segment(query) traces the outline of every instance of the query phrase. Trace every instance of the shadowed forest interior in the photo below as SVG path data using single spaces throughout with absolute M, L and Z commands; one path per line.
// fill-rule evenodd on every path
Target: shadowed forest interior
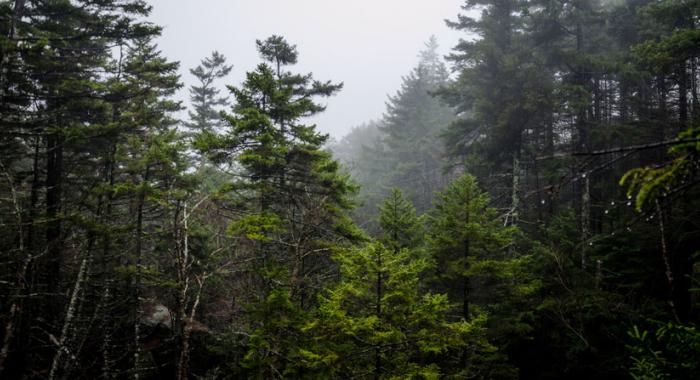
M 700 65 L 700 0 L 467 0 L 446 24 L 463 37 L 442 56 L 439 37 L 428 37 L 398 89 L 389 89 L 384 113 L 336 139 L 320 132 L 313 121 L 345 86 L 336 78 L 322 78 L 296 69 L 307 53 L 281 34 L 251 41 L 260 59 L 239 83 L 230 80 L 237 61 L 215 51 L 191 69 L 167 58 L 156 43 L 165 30 L 148 20 L 152 7 L 143 0 L 0 0 L 0 379 L 697 379 L 700 372 Z M 187 71 L 197 82 L 185 87 L 180 76 Z M 176 94 L 186 87 L 189 100 L 179 101 Z

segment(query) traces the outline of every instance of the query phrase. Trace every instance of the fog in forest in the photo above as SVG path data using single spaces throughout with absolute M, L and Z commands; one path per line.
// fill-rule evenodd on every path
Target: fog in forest
M 366 0 L 344 1 L 312 0 L 262 0 L 258 1 L 222 0 L 147 0 L 154 8 L 150 20 L 166 29 L 158 41 L 160 47 L 170 58 L 181 62 L 184 83 L 188 85 L 195 83 L 187 70 L 198 65 L 200 60 L 216 50 L 225 55 L 234 68 L 223 84 L 238 84 L 244 77 L 245 73 L 257 64 L 259 55 L 255 49 L 254 39 L 262 39 L 273 34 L 283 35 L 297 46 L 302 56 L 297 69 L 302 72 L 312 72 L 320 79 L 345 83 L 343 91 L 326 101 L 328 108 L 326 112 L 313 118 L 320 130 L 338 139 L 353 127 L 382 116 L 387 95 L 392 94 L 400 87 L 402 76 L 407 74 L 417 62 L 417 53 L 432 34 L 438 36 L 441 54 L 447 54 L 461 35 L 445 25 L 444 20 L 453 18 L 460 11 L 461 1 L 457 0 Z M 176 96 L 185 101 L 189 93 L 184 88 Z
M 700 369 L 700 0 L 355 0 L 0 0 L 0 379 L 209 380 L 258 379 L 697 380 Z

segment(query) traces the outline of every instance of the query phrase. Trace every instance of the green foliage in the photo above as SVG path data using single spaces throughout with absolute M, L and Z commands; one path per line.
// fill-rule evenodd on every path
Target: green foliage
M 484 339 L 485 315 L 479 314 L 469 320 L 450 322 L 447 317 L 451 307 L 445 294 L 422 293 L 419 289 L 419 277 L 429 266 L 429 261 L 408 248 L 392 252 L 379 243 L 373 243 L 364 248 L 341 252 L 336 257 L 340 264 L 341 282 L 322 296 L 317 317 L 304 328 L 314 334 L 314 347 L 306 359 L 313 358 L 314 368 L 320 368 L 329 376 L 365 376 L 373 373 L 381 378 L 435 378 L 449 369 L 441 369 L 434 361 L 456 349 L 465 348 L 476 351 L 488 351 L 493 349 Z
M 184 124 L 195 132 L 209 131 L 216 127 L 223 127 L 223 121 L 217 108 L 228 105 L 228 100 L 224 97 L 217 97 L 220 91 L 215 87 L 214 82 L 218 79 L 225 78 L 231 71 L 234 66 L 226 65 L 226 58 L 221 54 L 214 50 L 211 56 L 203 59 L 200 65 L 193 69 L 190 69 L 190 73 L 199 81 L 199 85 L 194 85 L 190 87 L 190 97 L 192 104 L 193 110 L 189 111 L 190 122 Z
M 355 220 L 369 231 L 375 233 L 380 229 L 376 224 L 377 211 L 386 193 L 397 187 L 413 204 L 420 216 L 430 208 L 434 193 L 445 185 L 444 165 L 442 161 L 443 149 L 439 135 L 441 130 L 454 119 L 454 111 L 435 97 L 433 93 L 448 82 L 449 72 L 439 55 L 437 39 L 432 36 L 419 55 L 419 62 L 408 75 L 404 76 L 400 89 L 388 98 L 385 114 L 381 120 L 359 127 L 338 144 L 330 147 L 360 185 L 359 201 L 363 204 L 355 213 Z
M 700 152 L 700 129 L 692 128 L 681 133 L 678 137 L 678 142 L 669 149 L 669 154 L 675 157 L 671 162 L 660 167 L 649 167 L 632 169 L 625 174 L 620 181 L 620 185 L 627 185 L 629 197 L 635 196 L 636 209 L 640 211 L 651 202 L 667 197 L 687 188 L 686 184 L 691 184 L 698 168 L 698 163 Z
M 690 57 L 697 56 L 700 52 L 700 30 L 684 29 L 676 31 L 669 36 L 663 36 L 660 41 L 647 41 L 634 47 L 632 51 L 642 65 L 644 65 L 656 72 L 664 72 L 676 65 L 684 63 Z
M 242 217 L 229 225 L 228 233 L 234 236 L 242 236 L 250 240 L 268 242 L 272 240 L 272 234 L 280 231 L 280 226 L 281 222 L 277 214 L 270 213 L 264 214 L 253 214 Z
M 243 372 L 266 378 L 301 376 L 300 365 L 316 359 L 302 348 L 306 339 L 302 327 L 306 324 L 309 311 L 316 303 L 316 296 L 324 285 L 325 273 L 333 269 L 329 253 L 363 236 L 345 214 L 352 206 L 350 199 L 355 187 L 328 153 L 320 150 L 329 137 L 316 131 L 315 126 L 303 124 L 303 120 L 324 110 L 324 106 L 316 103 L 315 98 L 331 96 L 341 89 L 343 85 L 317 81 L 310 75 L 293 74 L 286 69 L 297 62 L 298 54 L 295 47 L 279 36 L 273 36 L 263 41 L 257 41 L 258 50 L 265 62 L 246 74 L 246 79 L 240 87 L 228 86 L 236 100 L 230 112 L 223 115 L 228 127 L 224 133 L 205 131 L 196 137 L 195 146 L 216 163 L 234 171 L 233 181 L 222 186 L 217 197 L 238 215 L 229 223 L 228 235 L 239 243 L 240 256 L 247 262 L 244 271 L 251 281 L 242 300 L 247 316 L 246 337 L 236 349 L 245 353 L 241 362 Z
M 453 181 L 443 192 L 439 193 L 434 208 L 427 217 L 428 229 L 426 240 L 429 251 L 437 265 L 433 280 L 438 289 L 450 289 L 454 299 L 460 299 L 465 307 L 469 302 L 467 294 L 470 289 L 464 289 L 467 280 L 472 276 L 490 273 L 488 266 L 508 265 L 509 260 L 508 253 L 514 241 L 515 227 L 504 227 L 495 209 L 489 206 L 490 199 L 488 194 L 479 189 L 473 176 L 466 174 Z
M 469 319 L 475 311 L 483 310 L 489 313 L 488 337 L 494 343 L 501 339 L 514 341 L 526 337 L 532 330 L 531 303 L 542 285 L 532 272 L 532 256 L 519 254 L 515 245 L 517 227 L 504 227 L 495 209 L 489 206 L 489 196 L 479 188 L 473 176 L 466 174 L 453 181 L 443 192 L 438 194 L 434 208 L 428 215 L 427 250 L 436 264 L 428 279 L 433 289 L 449 294 L 451 300 L 459 302 L 459 307 L 453 309 L 455 313 L 459 312 L 462 318 Z M 509 378 L 516 376 L 517 372 L 498 351 L 482 367 L 490 376 Z M 497 342 L 500 349 L 508 348 L 506 342 Z
M 696 377 L 700 366 L 700 334 L 696 327 L 669 322 L 669 323 L 656 323 L 653 331 L 642 331 L 636 325 L 628 333 L 632 342 L 628 347 L 631 353 L 632 364 L 630 368 L 630 374 L 633 379 L 638 380 L 665 379 L 692 379 Z
M 383 233 L 381 240 L 384 245 L 389 249 L 395 251 L 405 248 L 413 249 L 422 245 L 424 234 L 423 227 L 412 204 L 404 198 L 400 190 L 395 187 L 391 192 L 380 209 L 379 220 L 379 224 Z
M 279 35 L 255 42 L 262 61 L 237 86 L 229 86 L 233 104 L 226 114 L 218 110 L 228 103 L 215 86 L 232 71 L 217 51 L 190 71 L 199 83 L 192 87 L 187 134 L 174 115 L 183 108 L 173 97 L 180 86 L 177 64 L 163 57 L 153 42 L 162 29 L 146 20 L 151 7 L 142 0 L 19 0 L 0 2 L 0 321 L 0 378 L 249 378 L 582 379 L 692 379 L 700 369 L 700 335 L 698 331 L 698 174 L 700 146 L 698 76 L 700 2 L 669 0 L 467 0 L 451 27 L 465 34 L 449 56 L 453 75 L 439 57 L 437 39 L 431 38 L 396 93 L 389 97 L 382 120 L 365 125 L 331 147 L 344 166 L 323 150 L 330 137 L 318 132 L 309 119 L 326 109 L 321 101 L 343 87 L 289 69 L 300 60 L 297 48 Z M 356 201 L 362 204 L 353 215 L 365 232 L 348 217 Z M 201 155 L 193 163 L 188 140 Z M 351 176 L 363 186 L 357 198 Z M 449 177 L 466 173 L 447 186 Z

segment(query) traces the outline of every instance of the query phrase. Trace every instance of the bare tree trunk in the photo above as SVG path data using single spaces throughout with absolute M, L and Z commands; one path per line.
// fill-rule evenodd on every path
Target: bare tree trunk
M 134 334 L 134 358 L 133 379 L 138 380 L 140 377 L 140 356 L 141 352 L 140 341 L 140 327 L 142 311 L 141 304 L 140 286 L 141 276 L 143 240 L 143 220 L 146 192 L 146 186 L 148 186 L 149 174 L 149 167 L 147 165 L 144 176 L 138 196 L 136 228 L 135 245 L 135 272 L 133 276 L 133 290 L 135 307 Z
M 94 231 L 89 231 L 88 236 L 87 250 L 89 257 L 89 261 L 84 276 L 84 282 L 85 286 L 81 288 L 77 301 L 74 314 L 74 321 L 70 326 L 64 346 L 69 347 L 69 351 L 71 355 L 70 359 L 61 368 L 63 373 L 59 378 L 63 380 L 71 379 L 71 372 L 76 364 L 83 346 L 93 323 L 96 319 L 99 311 L 100 305 L 98 304 L 88 321 L 78 319 L 85 314 L 84 311 L 86 304 L 86 298 L 91 288 L 93 272 L 93 249 L 95 245 L 96 237 Z M 103 204 L 99 200 L 97 210 L 97 217 L 101 216 Z
M 187 380 L 188 376 L 189 351 L 190 339 L 192 332 L 197 310 L 200 303 L 201 297 L 205 283 L 209 275 L 206 274 L 197 279 L 199 288 L 195 297 L 193 305 L 190 311 L 190 314 L 186 322 L 182 339 L 182 348 L 179 361 L 177 380 Z
M 70 338 L 70 331 L 73 321 L 77 315 L 76 310 L 78 306 L 79 296 L 83 289 L 84 284 L 87 282 L 88 275 L 87 274 L 92 262 L 92 247 L 89 247 L 81 263 L 73 288 L 71 297 L 63 325 L 60 339 L 57 343 L 57 351 L 53 359 L 51 368 L 48 379 L 54 380 L 63 365 L 64 355 L 73 355 L 67 344 Z M 76 359 L 71 356 L 70 360 Z
M 194 320 L 199 306 L 204 286 L 210 274 L 206 273 L 201 276 L 196 278 L 198 289 L 188 317 L 187 312 L 187 294 L 189 289 L 190 279 L 190 269 L 191 263 L 189 252 L 189 226 L 188 222 L 193 212 L 205 202 L 208 197 L 205 197 L 195 204 L 188 213 L 187 202 L 183 207 L 182 218 L 179 217 L 179 206 L 175 213 L 174 226 L 176 245 L 176 252 L 178 264 L 178 280 L 181 284 L 181 288 L 179 296 L 178 315 L 178 325 L 177 329 L 181 334 L 181 342 L 180 353 L 177 365 L 177 373 L 176 378 L 179 380 L 187 380 L 189 372 L 189 360 L 190 340 L 192 332 Z
M 698 98 L 698 92 L 697 88 L 698 84 L 698 80 L 697 59 L 691 59 L 691 85 L 692 107 L 692 117 L 694 122 L 700 119 L 700 101 Z
M 656 200 L 656 210 L 658 215 L 660 236 L 662 257 L 665 268 L 665 273 L 669 288 L 668 303 L 675 318 L 679 322 L 679 318 L 676 309 L 673 297 L 674 291 L 674 285 L 675 285 L 673 272 L 671 267 L 670 258 L 668 252 L 665 233 L 664 214 L 662 209 L 658 200 Z
M 103 332 L 103 340 L 101 348 L 102 354 L 102 377 L 106 380 L 114 378 L 112 370 L 113 363 L 112 354 L 112 337 L 113 329 L 112 310 L 113 262 L 111 250 L 112 240 L 110 232 L 106 232 L 103 239 L 102 254 L 102 263 L 104 275 L 104 286 L 101 301 L 104 305 Z M 109 186 L 109 190 L 107 194 L 105 214 L 103 220 L 105 225 L 111 224 L 113 204 L 113 193 L 115 182 L 115 159 L 117 148 L 116 143 L 113 143 L 107 155 L 104 170 L 104 180 Z M 119 42 L 119 58 L 117 62 L 117 74 L 115 79 L 117 83 L 121 82 L 123 70 L 124 49 L 124 45 L 122 41 Z M 120 111 L 120 107 L 116 104 L 112 110 L 111 121 L 117 121 Z
M 519 217 L 519 211 L 520 203 L 519 205 L 520 179 L 520 164 L 519 153 L 517 150 L 513 157 L 512 185 L 511 204 L 511 225 L 517 225 Z
M 4 363 L 9 353 L 9 349 L 15 332 L 15 321 L 19 313 L 19 296 L 24 288 L 23 284 L 28 268 L 30 262 L 32 258 L 31 253 L 25 253 L 22 212 L 17 193 L 12 177 L 0 159 L 0 168 L 5 176 L 11 191 L 11 197 L 17 225 L 18 243 L 18 254 L 26 256 L 20 269 L 17 273 L 16 280 L 16 294 L 12 301 L 10 308 L 10 312 L 5 326 L 5 330 L 2 348 L 0 350 L 0 375 L 3 371 L 4 367 Z
M 112 354 L 112 335 L 113 331 L 112 310 L 112 285 L 113 280 L 111 250 L 112 241 L 110 233 L 106 232 L 103 238 L 102 247 L 102 267 L 104 274 L 104 282 L 101 299 L 103 314 L 102 327 L 103 339 L 101 348 L 102 354 L 102 376 L 105 380 L 113 378 L 112 367 L 113 363 Z M 109 190 L 106 199 L 105 213 L 102 219 L 105 226 L 111 223 L 113 203 L 113 199 L 112 190 L 115 184 L 114 173 L 114 157 L 117 146 L 113 146 L 108 154 L 108 158 L 105 164 L 105 181 L 109 186 Z
M 688 98 L 687 94 L 688 80 L 687 70 L 685 61 L 682 62 L 678 71 L 678 84 L 679 86 L 678 91 L 679 121 L 681 130 L 685 129 L 688 121 Z
M 581 268 L 586 270 L 587 264 L 587 242 L 591 235 L 590 228 L 590 175 L 585 172 L 583 180 L 584 183 L 582 191 L 581 204 Z
M 187 295 L 189 287 L 189 275 L 188 271 L 189 263 L 189 259 L 187 221 L 187 207 L 185 203 L 183 212 L 182 223 L 182 228 L 179 222 L 179 209 L 175 214 L 175 230 L 178 236 L 176 236 L 176 249 L 178 257 L 178 278 L 181 287 L 180 289 L 178 311 L 178 330 L 181 335 L 180 355 L 177 367 L 178 368 L 177 375 L 177 380 L 187 379 L 187 367 L 189 344 L 189 337 L 187 333 L 188 326 L 187 315 Z
M 63 142 L 61 137 L 55 133 L 47 137 L 47 153 L 46 194 L 46 216 L 47 220 L 46 227 L 46 239 L 48 250 L 49 267 L 47 272 L 49 289 L 57 289 L 60 282 L 60 269 L 62 250 L 62 240 L 61 235 L 62 223 L 59 213 L 61 209 L 62 199 L 63 163 Z
M 32 171 L 32 183 L 30 191 L 30 199 L 27 231 L 26 234 L 26 241 L 25 245 L 28 253 L 33 255 L 34 241 L 34 222 L 36 215 L 40 184 L 39 175 L 39 170 L 40 150 L 41 138 L 36 136 L 35 142 Z

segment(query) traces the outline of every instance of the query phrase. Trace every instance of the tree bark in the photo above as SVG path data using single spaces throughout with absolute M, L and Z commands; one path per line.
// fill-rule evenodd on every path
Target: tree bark
M 61 137 L 57 134 L 52 134 L 47 137 L 47 153 L 46 194 L 46 214 L 47 218 L 46 229 L 46 238 L 49 266 L 47 271 L 48 289 L 57 289 L 60 282 L 60 269 L 62 258 L 62 219 L 59 214 L 62 206 L 63 159 L 63 142 Z
M 586 270 L 587 264 L 587 242 L 591 235 L 590 228 L 590 175 L 585 172 L 583 180 L 583 185 L 581 201 L 581 268 Z
M 140 337 L 141 309 L 140 288 L 142 257 L 143 233 L 143 218 L 146 193 L 146 189 L 149 179 L 149 168 L 147 164 L 141 187 L 139 190 L 137 207 L 136 224 L 135 249 L 135 272 L 133 276 L 133 286 L 134 302 L 136 310 L 134 324 L 134 353 L 133 357 L 134 361 L 133 378 L 136 380 L 140 379 L 140 356 L 141 352 L 140 345 Z
M 104 275 L 104 286 L 101 299 L 102 309 L 104 311 L 103 320 L 103 339 L 101 348 L 102 354 L 102 378 L 106 380 L 114 378 L 112 367 L 113 363 L 112 354 L 112 335 L 113 331 L 112 310 L 113 262 L 111 251 L 112 240 L 110 232 L 105 232 L 103 237 L 102 248 L 102 268 Z M 104 169 L 104 180 L 109 185 L 109 189 L 106 198 L 105 210 L 102 222 L 105 226 L 111 223 L 113 203 L 113 190 L 115 182 L 114 171 L 114 157 L 116 153 L 116 145 L 113 145 L 108 153 Z
M 678 70 L 678 87 L 679 119 L 680 127 L 681 131 L 685 129 L 688 121 L 688 99 L 687 95 L 688 79 L 686 64 L 684 61 L 680 66 Z
M 48 379 L 54 380 L 63 365 L 64 355 L 73 355 L 68 345 L 70 332 L 73 322 L 77 315 L 76 311 L 78 306 L 80 294 L 82 292 L 84 284 L 87 282 L 88 277 L 87 273 L 92 262 L 92 247 L 89 247 L 81 263 L 73 288 L 72 293 L 61 332 L 60 340 L 57 343 L 57 351 L 53 359 Z M 70 360 L 74 360 L 73 356 Z
M 0 159 L 0 168 L 7 180 L 11 193 L 11 197 L 17 225 L 17 233 L 18 251 L 20 255 L 24 255 L 25 259 L 16 276 L 16 291 L 15 296 L 11 302 L 10 310 L 5 329 L 3 344 L 0 350 L 0 375 L 3 371 L 5 361 L 8 356 L 10 347 L 15 331 L 15 322 L 20 311 L 19 298 L 24 288 L 23 284 L 29 264 L 32 258 L 31 253 L 25 252 L 23 226 L 22 212 L 17 192 L 11 175 Z

